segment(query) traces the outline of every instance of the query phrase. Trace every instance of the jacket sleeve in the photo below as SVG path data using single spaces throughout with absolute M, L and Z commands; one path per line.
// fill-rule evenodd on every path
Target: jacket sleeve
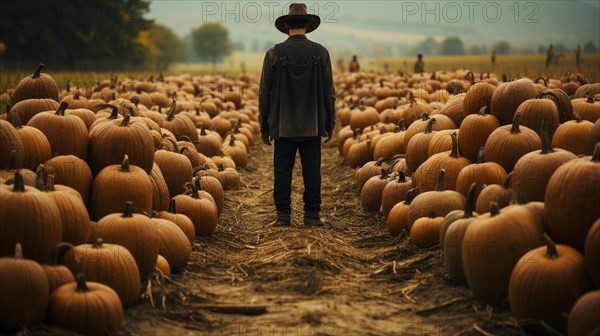
M 336 115 L 335 106 L 336 98 L 336 94 L 333 80 L 332 67 L 329 53 L 326 48 L 322 48 L 323 50 L 324 69 L 323 74 L 323 89 L 324 87 L 326 113 L 325 124 L 326 130 L 331 137 L 334 127 L 335 129 Z
M 265 55 L 263 63 L 262 71 L 260 80 L 259 93 L 259 108 L 260 132 L 263 134 L 269 134 L 269 125 L 268 121 L 270 112 L 270 97 L 272 85 L 273 67 L 274 52 L 271 48 Z

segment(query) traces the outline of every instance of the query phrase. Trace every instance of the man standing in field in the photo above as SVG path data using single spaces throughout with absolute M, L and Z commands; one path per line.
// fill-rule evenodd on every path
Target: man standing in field
M 325 142 L 330 142 L 335 123 L 335 103 L 336 99 L 329 53 L 323 46 L 307 39 L 306 34 L 315 30 L 320 25 L 320 17 L 307 13 L 307 5 L 295 3 L 290 5 L 288 14 L 278 18 L 275 23 L 276 28 L 283 33 L 289 35 L 288 39 L 276 45 L 267 52 L 264 59 L 259 92 L 259 106 L 262 140 L 264 144 L 270 146 L 274 140 L 274 200 L 277 213 L 277 218 L 273 225 L 280 226 L 291 226 L 291 196 L 292 174 L 297 151 L 300 155 L 304 185 L 304 226 L 324 225 L 320 217 L 321 201 L 321 137 L 325 138 Z
M 423 56 L 422 54 L 418 54 L 417 59 L 414 66 L 414 73 L 421 73 L 425 72 L 424 67 Z
M 548 49 L 547 48 L 546 57 L 546 68 L 549 68 L 553 61 L 554 57 L 554 49 L 552 44 L 551 43 Z

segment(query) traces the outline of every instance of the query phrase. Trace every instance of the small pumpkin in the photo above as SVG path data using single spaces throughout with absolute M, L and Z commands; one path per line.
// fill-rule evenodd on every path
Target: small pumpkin
M 485 144 L 488 138 L 496 128 L 500 127 L 500 123 L 496 117 L 485 112 L 490 110 L 485 107 L 482 107 L 478 114 L 466 116 L 461 125 L 459 130 L 458 143 L 459 150 L 462 155 L 472 161 L 475 162 L 477 158 L 479 148 Z
M 193 168 L 190 160 L 184 155 L 178 153 L 178 148 L 174 148 L 177 152 L 172 152 L 165 150 L 156 150 L 154 159 L 156 164 L 159 166 L 169 190 L 169 197 L 171 198 L 177 195 L 181 194 L 185 191 L 184 184 L 191 181 L 193 176 Z
M 168 262 L 164 257 L 159 254 L 157 261 L 156 268 L 166 277 L 171 277 L 171 273 L 170 266 Z
M 463 108 L 464 118 L 466 118 L 472 114 L 476 114 L 481 111 L 481 109 L 485 107 L 489 111 L 493 94 L 496 88 L 495 86 L 485 82 L 479 82 L 469 88 L 467 92 L 463 101 Z
M 65 284 L 55 290 L 50 297 L 48 310 L 49 312 L 49 321 L 56 326 L 83 334 L 94 335 L 117 335 L 123 323 L 124 318 L 123 309 L 119 297 L 116 292 L 109 287 L 100 283 L 94 282 L 87 282 L 82 275 L 77 275 L 75 283 L 71 283 Z
M 410 229 L 408 225 L 408 212 L 410 208 L 411 203 L 418 194 L 418 188 L 411 188 L 406 194 L 405 200 L 401 202 L 396 204 L 390 211 L 387 218 L 387 226 L 388 230 L 392 236 L 398 236 L 402 231 L 409 232 Z
M 575 120 L 570 120 L 560 125 L 556 130 L 552 139 L 552 147 L 559 148 L 570 152 L 576 155 L 588 154 L 588 155 L 592 154 L 590 150 L 588 153 L 589 144 L 588 140 L 591 134 L 594 124 L 586 120 L 583 120 L 575 113 Z M 598 140 L 593 143 L 600 141 L 600 136 Z
M 410 232 L 410 240 L 413 245 L 420 248 L 429 248 L 439 244 L 440 230 L 444 217 L 436 217 L 435 211 L 432 211 L 429 217 L 422 217 L 416 220 L 412 226 Z
M 371 177 L 365 184 L 361 190 L 360 196 L 360 200 L 361 204 L 365 209 L 373 211 L 379 210 L 381 206 L 382 194 L 385 187 L 391 180 L 390 177 L 384 169 L 381 169 L 381 174 L 378 176 Z
M 499 121 L 501 125 L 507 125 L 513 122 L 515 114 L 519 106 L 526 100 L 535 98 L 538 94 L 537 88 L 533 81 L 529 79 L 524 78 L 515 81 L 507 82 L 500 84 L 495 90 L 492 96 L 490 104 L 490 111 Z
M 86 207 L 89 203 L 90 193 L 93 181 L 92 171 L 86 162 L 73 155 L 62 155 L 60 156 L 56 156 L 44 163 L 45 172 L 48 174 L 54 175 L 55 183 L 70 187 L 78 191 L 82 198 Z
M 432 131 L 433 124 L 436 122 L 436 118 L 432 118 L 427 121 L 425 129 L 423 133 L 419 133 L 412 136 L 406 147 L 406 162 L 410 173 L 411 172 L 415 172 L 419 166 L 429 158 L 428 153 L 428 148 L 432 138 L 437 132 Z M 417 125 L 414 122 L 413 125 Z
M 475 195 L 475 201 L 483 189 L 483 185 L 500 184 L 506 178 L 507 174 L 503 167 L 494 162 L 485 162 L 484 151 L 484 147 L 481 146 L 476 163 L 472 164 L 461 169 L 456 180 L 456 190 L 466 196 L 473 183 L 477 183 L 478 186 Z
M 573 99 L 571 102 L 573 106 L 573 113 L 580 115 L 581 119 L 586 120 L 592 122 L 596 122 L 600 117 L 600 100 L 596 100 L 592 95 L 587 98 L 583 98 Z
M 218 219 L 218 211 L 214 200 L 206 191 L 199 191 L 193 183 L 186 183 L 186 187 L 190 188 L 190 195 L 186 195 L 184 194 L 175 196 L 174 199 L 177 203 L 178 212 L 189 217 L 192 221 L 194 225 L 196 235 L 201 236 L 209 236 L 216 230 Z
M 185 215 L 177 213 L 176 204 L 175 199 L 171 199 L 168 211 L 162 211 L 158 213 L 158 218 L 166 219 L 172 222 L 178 226 L 184 233 L 188 239 L 192 247 L 195 239 L 195 230 L 194 225 L 190 218 Z
M 175 224 L 169 220 L 158 218 L 151 218 L 152 221 L 158 233 L 159 239 L 159 254 L 165 258 L 170 266 L 171 273 L 175 273 L 182 269 L 189 261 L 192 251 L 191 244 L 183 231 Z
M 389 213 L 394 206 L 399 203 L 405 200 L 407 193 L 412 187 L 412 182 L 409 180 L 407 180 L 404 172 L 399 171 L 396 176 L 391 178 L 389 183 L 385 185 L 382 193 L 381 200 L 381 210 L 385 218 L 387 219 Z
M 74 282 L 75 278 L 72 272 L 66 266 L 59 264 L 59 254 L 62 250 L 64 246 L 71 249 L 75 247 L 69 243 L 60 243 L 53 248 L 49 259 L 47 263 L 41 265 L 48 279 L 49 295 L 58 287 L 66 283 Z
M 198 188 L 199 190 L 203 190 L 207 192 L 211 195 L 214 200 L 217 207 L 219 217 L 221 215 L 224 203 L 224 195 L 223 188 L 221 184 L 217 178 L 210 176 L 199 176 L 194 178 L 194 183 Z

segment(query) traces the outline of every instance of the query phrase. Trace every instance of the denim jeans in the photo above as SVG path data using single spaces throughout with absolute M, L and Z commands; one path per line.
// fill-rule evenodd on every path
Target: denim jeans
M 320 171 L 321 159 L 321 140 L 318 136 L 313 138 L 299 140 L 295 139 L 291 140 L 283 138 L 276 140 L 274 146 L 274 200 L 277 211 L 291 211 L 291 198 L 292 174 L 295 162 L 296 154 L 299 151 L 302 167 L 302 172 L 304 184 L 304 189 L 303 198 L 305 211 L 320 211 L 321 201 L 321 175 Z

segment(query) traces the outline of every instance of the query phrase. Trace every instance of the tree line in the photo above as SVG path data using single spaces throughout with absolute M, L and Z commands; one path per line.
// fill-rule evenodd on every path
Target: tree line
M 109 71 L 122 70 L 165 70 L 171 63 L 187 58 L 186 43 L 175 34 L 172 29 L 145 18 L 151 4 L 147 0 L 28 0 L 0 0 L 0 61 L 11 68 L 26 67 L 42 62 L 51 65 L 53 69 Z M 233 47 L 226 28 L 218 24 L 205 24 L 190 32 L 192 49 L 201 59 L 216 63 L 230 53 Z

